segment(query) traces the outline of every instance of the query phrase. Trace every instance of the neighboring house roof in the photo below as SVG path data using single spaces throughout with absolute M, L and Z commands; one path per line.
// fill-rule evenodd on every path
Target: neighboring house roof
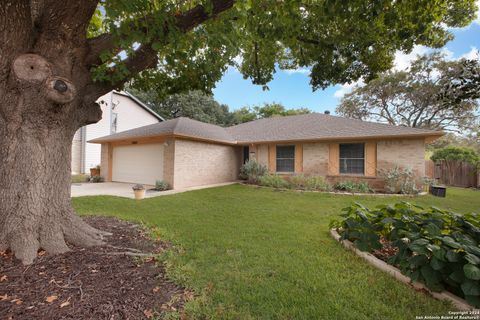
M 99 143 L 165 135 L 181 136 L 233 144 L 242 144 L 266 142 L 277 142 L 323 140 L 330 140 L 374 138 L 415 137 L 430 137 L 444 135 L 439 131 L 413 128 L 351 119 L 335 116 L 316 113 L 311 114 L 261 119 L 226 128 L 186 118 L 179 118 L 95 139 L 89 142 Z
M 161 121 L 165 121 L 165 119 L 154 111 L 144 103 L 136 97 L 130 93 L 125 91 L 115 91 L 114 89 L 113 93 L 127 97 L 131 99 L 141 107 L 144 109 L 159 120 Z

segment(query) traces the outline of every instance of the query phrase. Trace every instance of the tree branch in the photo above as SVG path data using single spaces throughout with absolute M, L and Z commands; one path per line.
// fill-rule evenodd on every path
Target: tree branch
M 212 0 L 212 7 L 210 12 L 204 5 L 198 5 L 182 14 L 176 16 L 175 27 L 185 33 L 197 26 L 223 12 L 233 7 L 236 0 Z M 96 37 L 89 40 L 90 51 L 85 60 L 86 66 L 98 65 L 102 63 L 99 55 L 103 52 L 110 52 L 115 54 L 122 50 L 116 44 L 114 33 L 108 33 Z M 147 22 L 155 20 L 155 16 L 152 15 L 145 18 Z M 164 34 L 169 32 L 168 26 L 164 26 Z M 132 23 L 130 30 L 135 28 L 134 24 Z M 147 30 L 139 30 L 147 34 Z M 139 53 L 145 54 L 147 52 L 143 51 Z

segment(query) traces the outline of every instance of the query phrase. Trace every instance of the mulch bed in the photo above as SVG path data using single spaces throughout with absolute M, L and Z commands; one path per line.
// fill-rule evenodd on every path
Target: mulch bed
M 132 256 L 124 253 L 159 253 L 169 248 L 165 242 L 151 240 L 142 228 L 134 224 L 116 219 L 103 217 L 89 217 L 85 219 L 91 225 L 99 229 L 112 232 L 113 236 L 107 237 L 107 246 L 87 248 L 71 247 L 72 251 L 61 255 L 51 256 L 41 251 L 34 264 L 25 267 L 8 252 L 0 252 L 0 319 L 146 319 L 156 317 L 163 312 L 174 312 L 182 309 L 184 302 L 193 297 L 192 292 L 178 286 L 166 278 L 164 268 L 151 256 Z
M 373 250 L 372 254 L 376 257 L 388 263 L 388 259 L 398 253 L 398 248 L 394 246 L 393 246 L 392 242 L 389 241 L 383 237 L 380 238 L 380 243 L 382 244 L 382 248 L 377 250 Z

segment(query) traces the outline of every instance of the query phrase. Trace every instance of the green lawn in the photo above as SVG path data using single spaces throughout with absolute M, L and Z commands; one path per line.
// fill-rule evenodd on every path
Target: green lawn
M 439 302 L 394 280 L 389 276 L 375 269 L 331 239 L 328 230 L 329 221 L 340 213 L 341 209 L 356 200 L 368 206 L 404 200 L 404 198 L 363 196 L 359 197 L 312 193 L 282 192 L 239 185 L 233 185 L 137 201 L 106 196 L 74 198 L 72 203 L 80 214 L 108 215 L 130 220 L 139 221 L 156 228 L 157 233 L 176 244 L 178 250 L 170 252 L 164 258 L 169 273 L 176 281 L 193 289 L 202 296 L 186 306 L 190 318 L 235 319 L 414 319 L 416 315 L 445 314 L 451 307 L 447 304 Z M 434 205 L 464 213 L 480 209 L 480 191 L 449 188 L 447 198 L 436 198 L 428 196 L 407 199 L 425 206 Z

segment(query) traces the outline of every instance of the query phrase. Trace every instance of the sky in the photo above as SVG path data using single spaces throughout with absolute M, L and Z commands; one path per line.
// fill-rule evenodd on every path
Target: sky
M 323 90 L 312 91 L 309 81 L 308 70 L 302 69 L 285 71 L 277 70 L 272 81 L 268 85 L 270 90 L 264 92 L 260 86 L 253 85 L 249 79 L 245 79 L 235 68 L 229 68 L 214 90 L 214 96 L 217 101 L 227 105 L 232 109 L 237 109 L 246 106 L 251 106 L 274 102 L 280 103 L 289 108 L 296 108 L 305 107 L 317 112 L 323 112 L 328 110 L 334 113 L 336 107 L 344 94 L 349 92 L 354 84 L 336 85 Z M 464 57 L 473 57 L 480 48 L 480 9 L 475 20 L 470 26 L 451 30 L 455 38 L 439 50 L 444 51 L 448 58 L 453 59 Z M 409 55 L 399 52 L 395 55 L 394 69 L 401 70 L 408 68 L 410 62 L 419 54 L 425 54 L 432 49 L 417 45 Z M 476 2 L 480 7 L 480 0 Z

